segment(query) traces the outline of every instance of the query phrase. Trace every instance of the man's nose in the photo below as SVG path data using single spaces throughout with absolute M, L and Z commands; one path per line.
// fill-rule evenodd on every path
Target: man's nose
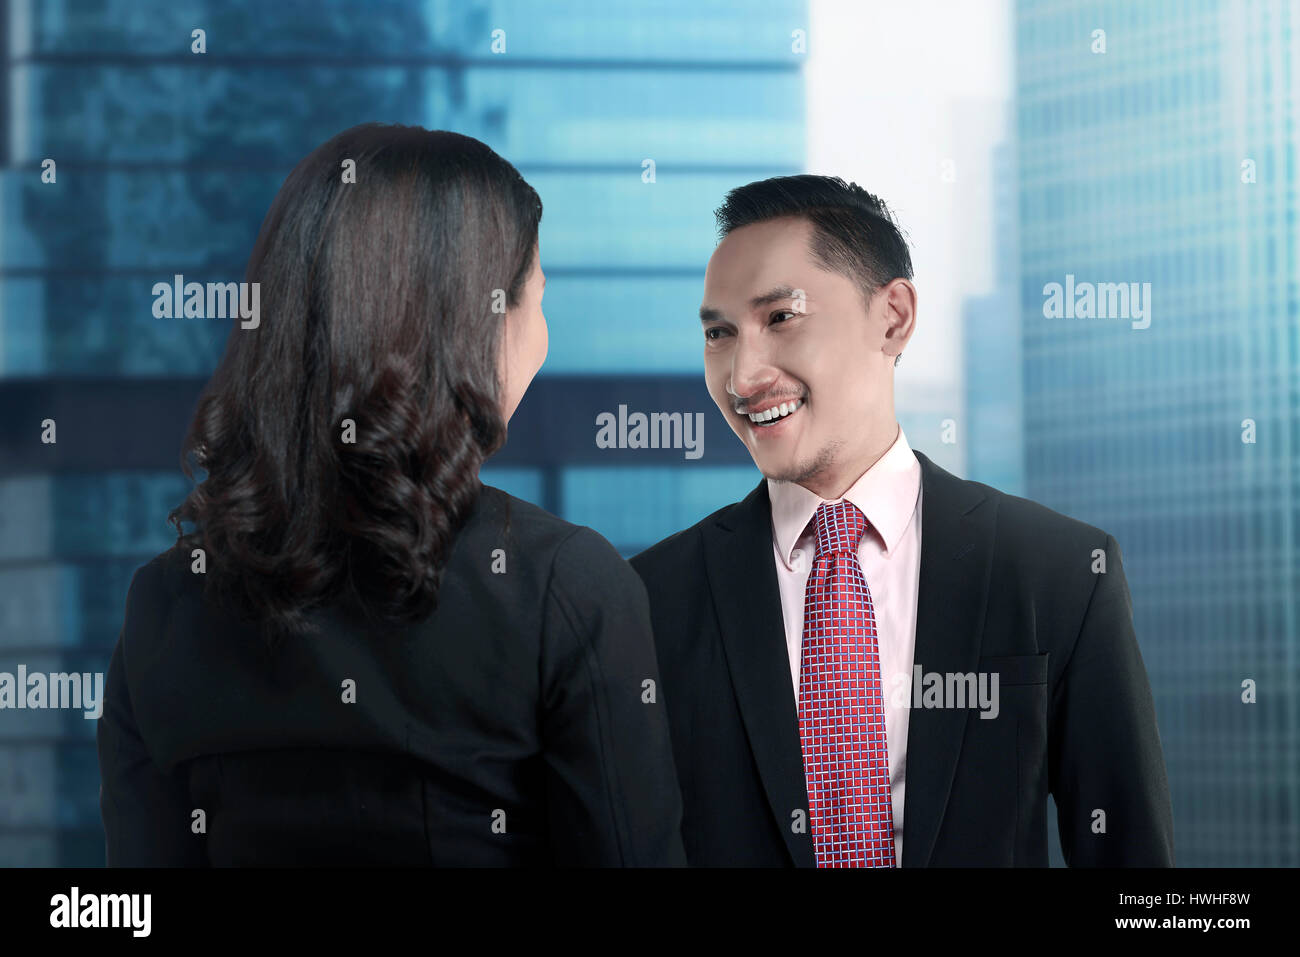
M 779 375 L 772 363 L 767 347 L 753 337 L 742 337 L 738 339 L 732 355 L 732 368 L 728 390 L 733 397 L 746 400 L 754 396 L 761 395 Z

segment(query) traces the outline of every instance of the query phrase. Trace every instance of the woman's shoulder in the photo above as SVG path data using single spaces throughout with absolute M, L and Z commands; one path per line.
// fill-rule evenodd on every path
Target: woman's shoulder
M 469 520 L 462 530 L 463 542 L 457 549 L 461 556 L 452 565 L 462 574 L 480 574 L 483 567 L 491 568 L 494 555 L 500 554 L 511 572 L 509 581 L 532 582 L 531 589 L 570 594 L 578 601 L 622 599 L 642 588 L 639 575 L 604 536 L 590 527 L 569 522 L 536 505 L 493 486 L 484 485 Z M 149 635 L 161 632 L 176 602 L 207 604 L 203 587 L 206 556 L 177 542 L 136 569 L 132 577 L 126 601 L 124 631 L 131 635 Z M 470 560 L 470 556 L 488 556 L 487 566 Z
M 196 578 L 196 573 L 191 567 L 191 562 L 203 563 L 203 556 L 187 552 L 178 541 L 136 569 L 132 577 L 128 595 L 128 604 L 132 601 L 144 603 L 156 600 L 170 601 L 183 586 L 185 582 Z
M 126 595 L 120 637 L 123 650 L 131 659 L 140 655 L 152 655 L 168 628 L 175 602 L 189 590 L 202 591 L 202 557 L 176 543 L 137 568 L 132 575 Z
M 635 572 L 606 538 L 591 527 L 569 522 L 531 503 L 491 486 L 484 485 L 482 492 L 482 517 L 491 520 L 485 523 L 496 529 L 501 528 L 508 514 L 510 537 L 532 561 L 542 560 L 549 568 L 552 581 L 562 585 L 576 581 L 592 585 L 604 580 L 614 583 L 640 579 Z

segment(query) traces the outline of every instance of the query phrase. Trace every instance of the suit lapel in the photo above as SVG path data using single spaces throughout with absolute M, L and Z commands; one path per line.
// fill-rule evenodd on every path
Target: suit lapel
M 723 640 L 724 651 L 745 727 L 770 808 L 796 866 L 815 867 L 815 852 L 806 824 L 802 834 L 792 831 L 793 813 L 808 808 L 795 702 L 773 553 L 770 504 L 765 481 L 704 530 L 706 570 Z
M 704 544 L 707 575 L 720 626 L 725 653 L 745 728 L 771 811 L 796 866 L 815 867 L 815 854 L 810 834 L 792 831 L 793 811 L 808 808 L 797 716 L 771 541 L 771 511 L 765 480 L 704 530 Z M 922 537 L 915 659 L 925 672 L 974 672 L 977 668 L 992 556 L 994 507 L 983 491 L 941 469 L 920 452 L 914 452 L 922 468 Z M 933 851 L 960 751 L 967 715 L 965 710 L 913 708 L 910 713 L 907 755 L 903 867 L 927 866 Z
M 914 452 L 922 467 L 921 560 L 914 663 L 927 672 L 964 673 L 977 671 L 990 576 L 996 506 L 976 485 L 964 482 L 934 464 L 920 452 Z M 933 852 L 959 756 L 969 712 L 954 708 L 921 708 L 914 702 L 910 712 L 907 751 L 903 854 L 903 867 L 927 867 Z

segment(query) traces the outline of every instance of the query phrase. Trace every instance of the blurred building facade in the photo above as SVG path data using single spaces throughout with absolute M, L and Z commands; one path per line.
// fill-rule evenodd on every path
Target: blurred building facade
M 1121 546 L 1143 658 L 1150 675 L 1173 796 L 1176 857 L 1179 866 L 1293 866 L 1300 862 L 1300 742 L 1296 540 L 1300 513 L 1300 324 L 1297 239 L 1297 128 L 1300 8 L 1284 0 L 1112 3 L 1018 0 L 1015 9 L 1026 496 L 1111 532 Z M 1116 299 L 1099 318 L 1048 318 L 1046 287 L 1050 284 L 1150 284 L 1146 318 Z M 1246 681 L 1256 684 L 1257 703 L 1242 703 Z
M 1023 382 L 1021 318 L 1018 293 L 1018 180 L 1013 142 L 1003 142 L 993 150 L 991 182 L 987 185 L 993 197 L 993 289 L 988 294 L 967 299 L 963 304 L 962 332 L 966 418 L 966 478 L 988 484 L 1008 494 L 1024 496 Z

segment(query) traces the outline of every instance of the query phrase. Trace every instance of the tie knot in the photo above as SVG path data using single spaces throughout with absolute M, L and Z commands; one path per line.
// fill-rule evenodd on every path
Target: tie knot
M 853 503 L 846 501 L 824 502 L 818 507 L 815 517 L 817 542 L 817 555 L 843 553 L 856 554 L 858 546 L 869 525 L 867 518 Z

